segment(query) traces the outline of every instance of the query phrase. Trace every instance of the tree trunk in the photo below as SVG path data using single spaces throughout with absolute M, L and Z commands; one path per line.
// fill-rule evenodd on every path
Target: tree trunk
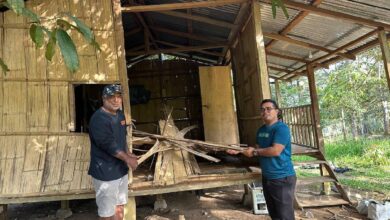
M 383 108 L 384 114 L 384 135 L 386 136 L 390 135 L 389 117 L 388 103 L 387 101 L 382 101 Z
M 356 115 L 354 112 L 352 115 L 352 136 L 354 140 L 357 140 L 358 136 L 358 128 Z
M 342 107 L 341 112 L 342 122 L 341 120 L 342 124 L 342 126 L 343 138 L 345 142 L 347 138 L 347 133 L 346 129 L 345 120 L 344 110 Z

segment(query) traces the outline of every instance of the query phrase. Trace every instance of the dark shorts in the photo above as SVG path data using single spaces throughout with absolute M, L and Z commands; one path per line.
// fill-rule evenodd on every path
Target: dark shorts
M 296 181 L 296 175 L 290 176 L 278 179 L 271 179 L 269 180 L 264 177 L 262 179 L 263 191 L 267 206 L 269 214 L 273 220 L 295 220 L 294 213 L 294 197 Z

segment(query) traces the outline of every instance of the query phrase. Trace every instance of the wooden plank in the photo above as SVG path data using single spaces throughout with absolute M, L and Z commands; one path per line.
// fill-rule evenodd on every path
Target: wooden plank
M 380 30 L 378 33 L 378 37 L 380 44 L 382 55 L 382 57 L 384 64 L 385 73 L 388 84 L 389 89 L 390 91 L 390 52 L 389 43 L 386 36 L 386 32 L 384 30 Z
M 39 131 L 48 132 L 49 105 L 48 90 L 48 86 L 46 83 L 34 82 L 28 82 L 27 85 L 27 130 L 31 132 L 41 132 Z
M 227 22 L 210 18 L 209 17 L 194 15 L 188 15 L 190 14 L 174 11 L 157 11 L 158 13 L 170 16 L 187 19 L 190 20 L 208 24 L 215 26 L 221 27 L 225 28 L 230 29 L 237 27 L 237 26 L 238 25 Z
M 307 11 L 311 13 L 334 18 L 352 22 L 353 23 L 361 24 L 362 25 L 374 27 L 382 27 L 388 30 L 390 30 L 390 25 L 385 23 L 375 21 L 343 13 L 329 10 L 308 5 L 301 3 L 296 2 L 289 0 L 285 0 L 283 1 L 285 5 L 285 6 L 296 9 L 301 10 Z
M 19 194 L 20 189 L 22 180 L 22 169 L 24 161 L 25 151 L 25 138 L 15 137 L 3 137 L 2 140 L 2 153 L 1 158 L 2 162 L 2 190 L 2 194 Z
M 114 28 L 115 22 L 114 24 L 113 15 L 113 5 L 112 7 L 113 1 L 101 0 L 93 0 L 95 1 L 91 1 L 91 8 L 92 26 L 94 30 L 107 31 L 112 31 Z M 104 41 L 96 41 L 99 42 L 106 42 Z
M 186 9 L 204 7 L 216 7 L 231 4 L 237 4 L 249 1 L 247 0 L 206 0 L 208 1 L 193 2 L 171 3 L 162 4 L 146 5 L 141 5 L 125 7 L 122 7 L 122 11 L 125 12 L 139 12 L 158 11 L 166 11 L 182 9 Z
M 153 50 L 148 51 L 150 52 L 140 51 L 126 51 L 126 55 L 132 56 L 150 54 L 168 53 L 177 52 L 198 51 L 200 51 L 208 49 L 221 48 L 227 45 L 217 44 L 216 44 L 214 45 L 195 46 L 185 46 L 178 48 L 165 49 Z
M 3 49 L 3 60 L 7 65 L 10 70 L 4 78 L 26 78 L 26 63 L 24 53 L 25 55 L 25 49 L 23 39 L 27 30 L 21 29 L 14 29 L 8 28 L 4 30 L 3 44 L 6 45 Z M 19 54 L 19 56 L 15 56 L 15 54 Z M 21 40 L 14 40 L 19 39 Z
M 98 71 L 95 77 L 105 81 L 120 81 L 118 72 L 120 68 L 118 62 L 119 58 L 118 57 L 118 53 L 116 45 L 116 35 L 114 31 L 95 31 L 96 41 L 99 42 L 104 42 L 104 44 L 100 45 L 102 50 L 97 55 L 97 61 Z
M 229 66 L 219 66 L 217 67 L 199 67 L 199 75 L 202 99 L 203 124 L 204 126 L 205 140 L 218 143 L 231 144 L 236 144 L 240 143 L 239 139 L 238 130 L 237 117 L 234 110 L 233 97 L 231 73 L 231 70 Z
M 344 200 L 340 196 L 336 195 L 316 195 L 306 196 L 308 195 L 301 196 L 301 193 L 297 193 L 297 198 L 299 202 L 300 207 L 304 208 L 313 207 L 325 207 L 332 206 L 349 205 L 348 201 Z
M 314 125 L 315 131 L 315 139 L 316 145 L 320 151 L 324 154 L 324 141 L 320 124 L 320 119 L 319 106 L 318 99 L 315 82 L 315 75 L 313 67 L 311 65 L 307 65 L 307 71 L 309 86 L 311 101 L 311 106 L 313 115 L 313 119 L 312 121 Z
M 156 42 L 160 44 L 161 44 L 177 48 L 181 48 L 186 46 L 171 43 L 163 41 L 161 41 L 157 40 Z M 197 51 L 197 52 L 205 54 L 219 57 L 223 56 L 223 54 L 222 53 L 212 52 L 207 51 L 203 50 L 199 50 L 201 51 Z
M 171 35 L 177 36 L 200 41 L 207 42 L 211 44 L 227 44 L 227 43 L 226 39 L 220 38 L 219 37 L 205 36 L 194 34 L 187 33 L 173 30 L 168 29 L 155 26 L 150 26 L 151 29 L 158 32 L 167 33 Z
M 7 132 L 25 132 L 27 128 L 27 89 L 26 82 L 3 82 L 3 124 L 2 131 Z
M 49 84 L 49 123 L 48 128 L 49 126 L 49 131 L 54 132 L 64 132 L 69 131 L 71 121 L 70 116 L 69 110 L 70 112 L 69 100 L 68 83 L 53 82 Z

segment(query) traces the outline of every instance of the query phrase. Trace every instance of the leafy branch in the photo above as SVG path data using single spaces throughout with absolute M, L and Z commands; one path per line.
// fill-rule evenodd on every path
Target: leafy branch
M 0 3 L 0 7 L 4 6 L 10 9 L 19 16 L 23 16 L 27 18 L 31 21 L 29 30 L 30 36 L 37 48 L 40 48 L 45 45 L 46 49 L 45 56 L 47 60 L 51 61 L 56 51 L 57 44 L 59 47 L 66 66 L 70 72 L 75 73 L 80 67 L 79 57 L 76 48 L 72 39 L 68 33 L 68 31 L 75 30 L 81 34 L 88 43 L 96 48 L 100 51 L 100 48 L 91 29 L 80 20 L 69 13 L 60 13 L 51 20 L 54 21 L 54 25 L 49 26 L 42 23 L 43 18 L 42 18 L 27 8 L 26 8 L 23 0 L 7 0 Z M 5 75 L 9 68 L 0 57 L 0 66 Z

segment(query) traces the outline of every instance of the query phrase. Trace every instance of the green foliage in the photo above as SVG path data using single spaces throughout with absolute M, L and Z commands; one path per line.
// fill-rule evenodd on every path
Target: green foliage
M 272 9 L 272 13 L 274 20 L 276 17 L 276 8 L 279 7 L 281 8 L 284 14 L 287 19 L 289 18 L 288 12 L 282 0 L 273 0 L 271 1 Z
M 101 50 L 97 42 L 91 29 L 80 20 L 68 13 L 60 13 L 54 18 L 49 19 L 51 20 L 55 20 L 55 26 L 49 28 L 41 23 L 41 18 L 33 12 L 26 8 L 23 0 L 8 0 L 2 4 L 10 9 L 18 15 L 26 17 L 31 21 L 30 30 L 30 36 L 32 40 L 38 48 L 46 44 L 46 49 L 45 56 L 47 60 L 51 61 L 56 51 L 57 41 L 66 65 L 69 71 L 73 73 L 79 68 L 79 58 L 73 41 L 67 32 L 68 31 L 75 30 L 82 34 L 82 35 L 87 42 L 100 51 Z M 10 70 L 0 57 L 0 65 L 4 73 Z M 71 23 L 66 20 L 69 19 Z
M 65 63 L 68 68 L 72 73 L 76 71 L 79 67 L 79 61 L 78 56 L 75 45 L 66 31 L 60 29 L 56 31 L 56 37 L 62 54 L 64 58 Z
M 327 159 L 332 161 L 338 166 L 346 166 L 354 168 L 362 167 L 365 168 L 370 168 L 390 165 L 390 139 L 375 139 L 371 140 L 367 139 L 361 139 L 354 141 L 346 141 L 334 143 L 326 144 L 325 147 L 326 155 Z

